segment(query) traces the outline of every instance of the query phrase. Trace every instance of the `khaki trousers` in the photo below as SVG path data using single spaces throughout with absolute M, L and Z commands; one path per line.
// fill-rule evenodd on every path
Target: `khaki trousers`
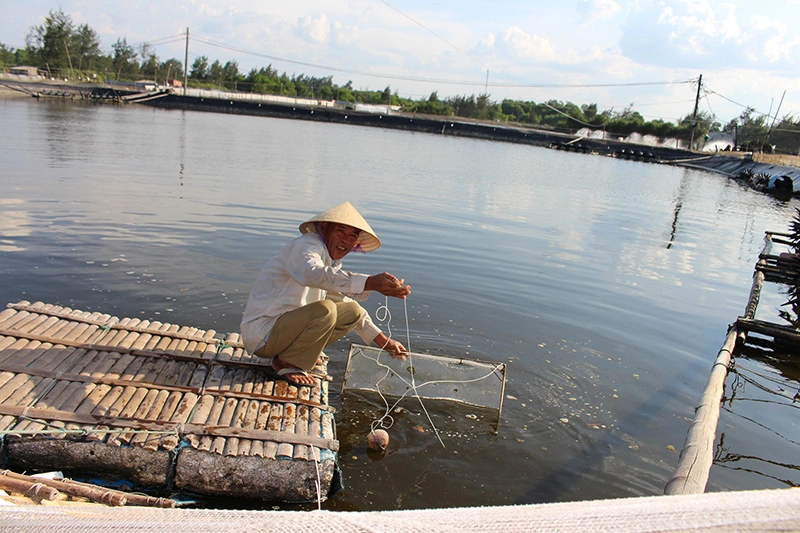
M 330 300 L 321 300 L 285 313 L 278 318 L 264 346 L 255 351 L 255 355 L 263 357 L 278 357 L 281 361 L 307 371 L 314 367 L 323 349 L 351 331 L 364 319 L 365 310 L 356 302 L 334 302 Z

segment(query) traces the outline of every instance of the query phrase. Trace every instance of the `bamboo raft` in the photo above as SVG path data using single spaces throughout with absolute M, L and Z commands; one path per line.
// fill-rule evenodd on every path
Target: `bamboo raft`
M 705 492 L 714 458 L 714 447 L 716 440 L 716 430 L 719 419 L 721 402 L 725 387 L 725 382 L 734 358 L 750 339 L 749 334 L 754 333 L 772 343 L 779 341 L 796 345 L 800 343 L 800 328 L 755 319 L 764 282 L 788 285 L 795 285 L 800 277 L 800 259 L 792 254 L 790 259 L 772 253 L 773 244 L 792 245 L 790 233 L 766 232 L 764 247 L 754 268 L 753 282 L 745 311 L 729 328 L 727 336 L 714 361 L 706 387 L 702 394 L 679 457 L 678 464 L 664 491 L 665 495 L 701 494 Z
M 62 471 L 130 481 L 136 487 L 269 501 L 310 501 L 326 496 L 337 481 L 338 443 L 334 435 L 333 409 L 329 405 L 325 362 L 316 367 L 322 375 L 316 388 L 299 388 L 268 378 L 263 361 L 245 352 L 236 333 L 219 339 L 215 331 L 80 311 L 48 304 L 21 301 L 0 312 L 0 431 L 3 456 L 14 471 Z

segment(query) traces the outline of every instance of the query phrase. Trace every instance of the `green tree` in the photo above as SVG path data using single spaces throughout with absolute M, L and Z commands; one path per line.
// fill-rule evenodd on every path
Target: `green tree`
M 452 107 L 447 102 L 440 100 L 436 91 L 435 91 L 430 94 L 426 100 L 415 102 L 407 102 L 403 107 L 403 111 L 411 112 L 434 115 L 447 116 L 452 116 L 454 113 Z
M 239 74 L 239 64 L 235 61 L 228 61 L 222 69 L 222 79 L 228 82 L 234 82 L 234 84 L 239 81 L 239 78 L 241 78 L 241 74 Z
M 581 106 L 581 111 L 587 122 L 593 121 L 598 114 L 598 107 L 596 103 L 590 104 L 585 104 Z
M 68 70 L 70 66 L 70 59 L 68 53 L 68 48 L 74 29 L 72 19 L 60 9 L 56 11 L 50 11 L 45 20 L 43 25 L 32 27 L 26 38 L 26 44 L 29 56 L 38 67 L 47 69 L 52 76 L 60 75 L 62 70 Z
M 732 134 L 737 145 L 746 151 L 761 151 L 762 140 L 766 138 L 766 133 L 768 129 L 765 115 L 756 113 L 755 109 L 748 107 L 737 118 L 730 121 L 722 130 Z
M 113 57 L 112 66 L 115 72 L 115 79 L 120 80 L 121 78 L 134 79 L 139 78 L 139 67 L 136 61 L 137 57 L 137 53 L 133 47 L 127 44 L 126 38 L 119 38 L 112 47 L 113 51 Z
M 98 60 L 102 54 L 100 47 L 99 38 L 96 32 L 86 24 L 82 24 L 71 34 L 69 49 L 72 56 L 72 64 L 79 70 L 93 70 Z
M 189 75 L 192 79 L 203 81 L 208 79 L 209 69 L 209 65 L 207 57 L 203 55 L 196 58 L 192 65 L 190 70 Z
M 157 81 L 159 62 L 158 57 L 153 48 L 150 44 L 145 42 L 139 46 L 138 57 L 140 62 L 139 71 L 141 76 L 151 80 Z
M 224 79 L 224 75 L 223 66 L 221 62 L 217 59 L 211 65 L 208 71 L 207 78 L 215 84 L 221 84 Z
M 182 79 L 183 75 L 183 65 L 181 61 L 175 58 L 170 58 L 159 65 L 159 70 L 163 75 L 165 81 L 176 79 Z
M 0 69 L 6 68 L 17 65 L 16 61 L 16 57 L 14 53 L 14 49 L 8 47 L 4 44 L 0 42 Z

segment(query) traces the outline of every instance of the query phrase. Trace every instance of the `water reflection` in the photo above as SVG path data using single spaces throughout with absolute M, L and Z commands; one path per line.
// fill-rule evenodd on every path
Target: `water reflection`
M 296 233 L 300 220 L 346 199 L 356 204 L 385 243 L 376 253 L 348 256 L 345 267 L 362 272 L 398 271 L 412 286 L 406 325 L 403 307 L 391 307 L 394 331 L 409 330 L 412 349 L 508 363 L 508 379 L 502 420 L 494 431 L 454 410 L 440 409 L 444 421 L 457 423 L 443 449 L 433 435 L 415 430 L 421 415 L 411 408 L 400 416 L 389 455 L 370 458 L 362 440 L 375 406 L 346 404 L 339 417 L 347 489 L 325 504 L 334 510 L 520 503 L 660 493 L 674 466 L 695 403 L 727 327 L 745 303 L 764 230 L 785 228 L 796 202 L 782 205 L 716 175 L 666 166 L 474 140 L 297 121 L 158 110 L 143 107 L 0 101 L 0 185 L 5 192 L 3 243 L 16 251 L 0 254 L 6 301 L 37 300 L 124 317 L 147 318 L 235 333 L 252 283 L 263 263 Z M 725 445 L 736 453 L 784 463 L 781 437 L 752 430 L 738 420 L 727 420 Z M 755 482 L 738 472 L 713 472 L 709 489 L 747 488 Z M 330 374 L 341 381 L 350 340 L 332 345 Z M 772 429 L 785 426 L 785 412 L 757 418 Z M 373 298 L 365 304 L 372 313 L 384 300 Z M 783 297 L 761 304 L 778 308 Z M 800 441 L 795 428 L 784 437 Z
M 30 236 L 33 230 L 28 212 L 23 207 L 26 203 L 23 199 L 15 198 L 0 198 L 0 252 L 19 252 L 27 250 L 22 243 L 24 237 Z

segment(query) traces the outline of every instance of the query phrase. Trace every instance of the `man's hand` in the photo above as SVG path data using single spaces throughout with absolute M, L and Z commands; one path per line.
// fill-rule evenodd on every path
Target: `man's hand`
M 387 272 L 381 274 L 370 276 L 365 285 L 365 290 L 374 290 L 386 296 L 390 296 L 405 299 L 407 295 L 411 293 L 410 286 L 404 285 L 404 281 Z
M 380 333 L 373 341 L 376 345 L 386 351 L 392 357 L 398 359 L 405 359 L 408 357 L 408 353 L 405 347 L 399 342 L 387 337 L 384 333 Z

